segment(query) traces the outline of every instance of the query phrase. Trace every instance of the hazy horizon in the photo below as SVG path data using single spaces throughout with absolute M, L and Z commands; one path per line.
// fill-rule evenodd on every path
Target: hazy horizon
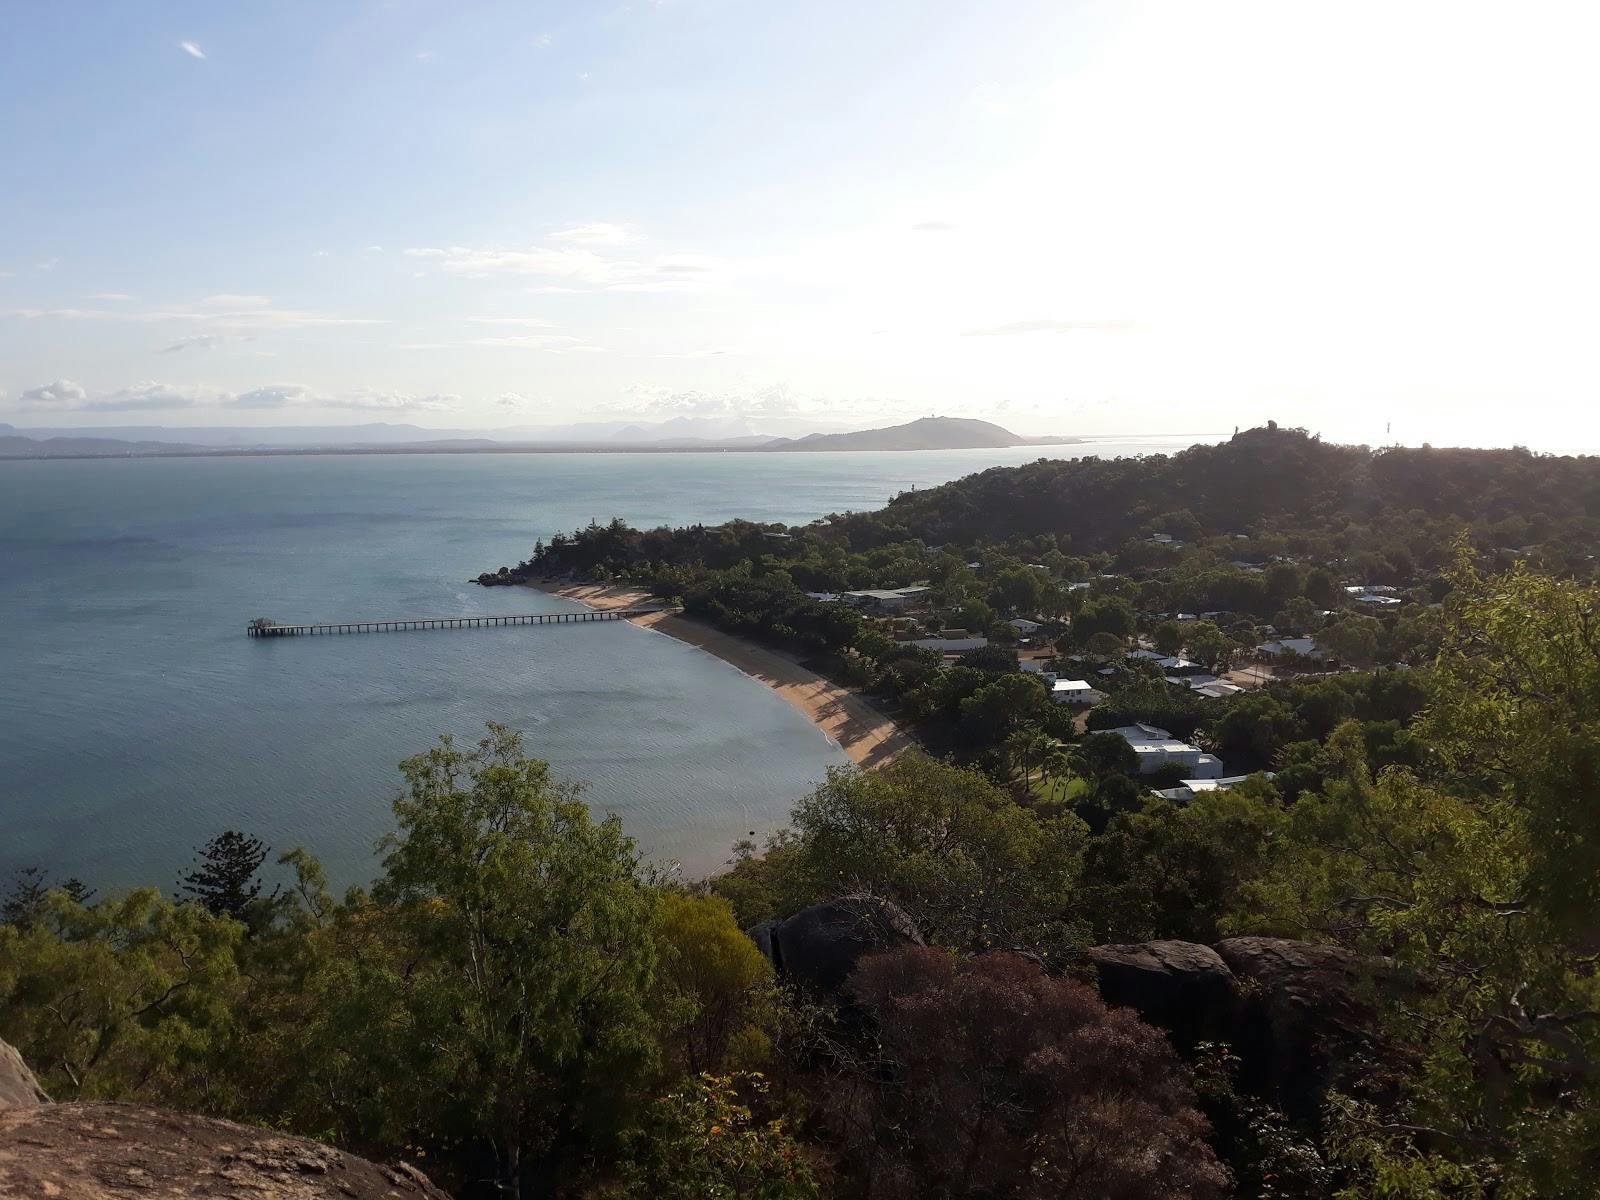
M 346 425 L 378 420 L 469 430 L 696 417 L 782 434 L 889 425 L 931 414 L 988 419 L 1025 435 L 1105 436 L 1281 423 L 1364 444 L 1600 446 L 1600 367 L 1588 346 L 1600 307 L 1589 281 L 1600 267 L 1600 171 L 1582 151 L 1600 87 L 1587 62 L 1600 13 L 1552 3 L 1498 10 L 1449 4 L 1093 3 L 743 5 L 730 0 L 432 6 L 413 0 L 242 8 L 187 3 L 19 7 L 0 53 L 0 121 L 10 152 L 0 193 L 0 421 L 19 427 Z

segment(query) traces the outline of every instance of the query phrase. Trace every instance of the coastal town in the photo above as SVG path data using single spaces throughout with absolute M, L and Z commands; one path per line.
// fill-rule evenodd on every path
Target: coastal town
M 881 529 L 857 514 L 794 527 L 736 521 L 677 530 L 636 531 L 615 520 L 539 542 L 530 561 L 478 577 L 486 585 L 535 582 L 548 590 L 610 607 L 658 602 L 676 610 L 644 618 L 652 627 L 699 645 L 772 683 L 782 662 L 787 682 L 773 684 L 857 761 L 881 765 L 912 745 L 975 765 L 1027 803 L 1066 804 L 1087 817 L 1113 812 L 1148 794 L 1181 804 L 1203 791 L 1227 790 L 1258 774 L 1293 792 L 1321 778 L 1315 745 L 1339 715 L 1370 722 L 1376 746 L 1398 764 L 1411 752 L 1396 730 L 1419 706 L 1409 674 L 1437 652 L 1441 609 L 1454 565 L 1448 536 L 1437 539 L 1432 557 L 1414 532 L 1403 545 L 1376 529 L 1354 544 L 1238 520 L 1209 527 L 1186 509 L 1131 520 L 1101 511 L 1101 519 L 1067 533 L 935 539 L 904 527 Z M 1346 448 L 1324 448 L 1296 431 L 1263 429 L 1188 455 L 1190 468 L 1222 476 L 1231 457 L 1297 454 L 1347 459 Z M 1556 545 L 1491 549 L 1492 561 L 1558 552 Z M 952 503 L 939 494 L 904 498 L 927 506 Z M 982 476 L 942 489 L 949 495 L 984 482 Z

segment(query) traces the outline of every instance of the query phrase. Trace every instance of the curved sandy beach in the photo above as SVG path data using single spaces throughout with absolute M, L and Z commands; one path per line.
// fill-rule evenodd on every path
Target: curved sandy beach
M 869 769 L 884 765 L 913 744 L 912 740 L 889 719 L 856 693 L 827 680 L 783 654 L 742 640 L 668 608 L 633 619 L 638 623 L 706 651 L 768 685 L 833 739 L 853 762 Z M 644 607 L 660 603 L 655 597 L 631 587 L 590 584 L 538 583 L 541 590 L 597 608 Z

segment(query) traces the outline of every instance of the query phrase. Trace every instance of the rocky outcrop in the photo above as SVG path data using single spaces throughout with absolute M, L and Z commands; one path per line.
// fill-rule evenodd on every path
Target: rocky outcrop
M 1095 967 L 1100 994 L 1110 1005 L 1132 1008 L 1142 1020 L 1166 1031 L 1177 1048 L 1189 1052 L 1202 1040 L 1227 1040 L 1234 1027 L 1240 1001 L 1238 981 L 1218 953 L 1210 947 L 1182 941 L 1163 940 L 1127 945 L 1105 945 L 1087 950 L 1082 957 Z
M 104 1103 L 66 1103 L 0 1111 L 0 1197 L 53 1197 L 59 1200 L 240 1200 L 448 1200 L 445 1194 L 409 1166 L 384 1167 L 316 1142 L 224 1121 L 136 1105 Z
M 1337 946 L 1273 938 L 1247 937 L 1223 940 L 1215 948 L 1241 985 L 1238 1050 L 1246 1065 L 1275 1091 L 1278 1104 L 1291 1116 L 1312 1119 L 1319 1113 L 1325 1096 L 1333 1088 L 1344 1090 L 1357 1083 L 1368 1091 L 1380 1082 L 1373 1068 L 1396 1059 L 1395 1049 L 1380 1046 L 1374 1003 L 1377 991 L 1400 988 L 1401 981 L 1391 961 L 1361 956 Z
M 0 1197 L 33 1200 L 296 1200 L 449 1200 L 446 1195 L 408 1164 L 385 1167 L 317 1142 L 229 1122 L 133 1104 L 105 1103 L 51 1103 L 17 1050 L 0 1040 Z
M 1269 1098 L 1293 1118 L 1315 1122 L 1330 1089 L 1381 1092 L 1383 1072 L 1374 1068 L 1397 1057 L 1396 1049 L 1380 1043 L 1372 1000 L 1378 990 L 1403 986 L 1393 964 L 1333 946 L 1283 939 L 1247 937 L 1224 940 L 1213 947 L 1174 940 L 1102 946 L 1083 951 L 1079 962 L 1093 965 L 1101 996 L 1111 1004 L 1132 1008 L 1144 1021 L 1166 1031 L 1175 1046 L 1186 1053 L 1206 1039 L 1229 1043 L 1243 1062 L 1243 1086 Z
M 0 1110 L 27 1108 L 49 1103 L 50 1099 L 18 1051 L 6 1042 L 0 1040 Z
M 838 999 L 849 975 L 863 955 L 910 945 L 922 945 L 924 941 L 906 914 L 890 901 L 870 896 L 848 896 L 801 910 L 782 922 L 765 922 L 747 931 L 772 964 L 779 978 L 817 998 Z

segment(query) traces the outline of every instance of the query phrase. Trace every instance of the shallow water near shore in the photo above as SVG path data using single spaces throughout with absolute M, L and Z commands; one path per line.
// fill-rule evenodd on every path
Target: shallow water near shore
M 0 880 L 32 863 L 105 889 L 145 882 L 169 889 L 197 845 L 226 827 L 248 830 L 280 849 L 302 844 L 323 858 L 338 886 L 371 878 L 374 842 L 389 826 L 399 761 L 448 732 L 469 741 L 492 719 L 525 731 L 528 751 L 550 760 L 560 776 L 587 781 L 593 807 L 620 815 L 646 855 L 701 875 L 725 860 L 736 837 L 781 827 L 794 800 L 844 756 L 798 711 L 734 668 L 675 640 L 620 622 L 256 641 L 243 634 L 252 616 L 295 622 L 550 611 L 574 605 L 526 588 L 477 588 L 468 577 L 528 556 L 535 538 L 615 515 L 642 526 L 744 518 L 799 523 L 833 511 L 876 507 L 898 492 L 1041 456 L 1040 448 L 903 454 L 461 455 L 0 462 Z M 1051 448 L 1049 455 L 1145 453 L 1191 444 L 1188 439 Z

